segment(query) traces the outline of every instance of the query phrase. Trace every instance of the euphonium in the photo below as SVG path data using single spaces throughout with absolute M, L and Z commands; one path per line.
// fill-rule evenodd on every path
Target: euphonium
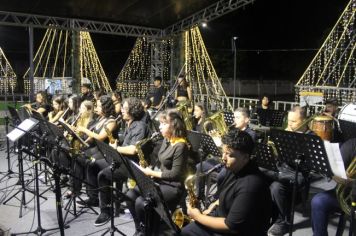
M 338 184 L 336 188 L 336 192 L 337 198 L 339 202 L 341 208 L 345 213 L 346 214 L 350 216 L 351 214 L 351 188 L 345 184 Z M 349 178 L 354 179 L 356 178 L 356 157 L 354 157 L 346 172 L 347 172 Z
M 228 132 L 228 127 L 225 121 L 224 117 L 224 113 L 221 111 L 220 111 L 213 114 L 206 119 L 203 125 L 205 133 L 208 133 L 209 131 L 216 130 L 218 134 L 220 137 L 224 135 Z M 207 127 L 210 125 L 211 125 L 211 127 Z
M 192 130 L 193 128 L 193 126 L 191 116 L 189 113 L 188 108 L 189 103 L 187 102 L 181 102 L 178 106 L 177 104 L 176 110 L 181 114 L 187 130 Z

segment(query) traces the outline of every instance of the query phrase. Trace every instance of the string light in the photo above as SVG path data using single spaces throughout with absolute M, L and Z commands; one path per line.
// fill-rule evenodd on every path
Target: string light
M 341 104 L 346 104 L 355 101 L 356 83 L 356 65 L 354 56 L 355 46 L 354 22 L 355 20 L 355 7 L 354 0 L 351 0 L 347 6 L 318 52 L 296 85 L 296 101 L 299 101 L 299 93 L 302 91 L 306 91 L 323 92 L 325 100 L 326 99 L 333 97 L 337 98 Z
M 13 94 L 17 83 L 17 77 L 11 65 L 5 55 L 1 47 L 0 48 L 0 94 L 6 94 L 10 93 Z
M 37 51 L 34 57 L 34 63 L 35 67 L 34 74 L 34 87 L 35 93 L 46 88 L 45 85 L 45 79 L 53 79 L 60 80 L 62 89 L 61 93 L 66 94 L 70 93 L 71 89 L 67 79 L 72 77 L 71 71 L 71 53 L 69 53 L 72 47 L 72 42 L 69 31 L 62 31 L 50 28 L 46 30 L 45 34 Z M 89 79 L 92 85 L 93 89 L 101 88 L 108 92 L 112 91 L 107 77 L 101 64 L 90 35 L 88 32 L 80 32 L 79 36 L 80 38 L 80 63 L 81 79 L 84 77 Z M 29 69 L 25 72 L 24 79 L 25 93 L 30 94 Z

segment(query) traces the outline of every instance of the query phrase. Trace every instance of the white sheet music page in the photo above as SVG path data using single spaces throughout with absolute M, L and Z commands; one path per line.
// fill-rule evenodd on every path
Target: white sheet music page
M 340 177 L 344 179 L 347 179 L 344 163 L 340 152 L 339 144 L 337 143 L 331 143 L 328 141 L 324 141 L 324 143 L 330 166 L 331 166 L 331 169 L 334 175 Z
M 25 119 L 18 127 L 19 129 L 16 128 L 9 133 L 8 132 L 7 136 L 10 140 L 14 142 L 16 141 L 26 133 L 24 131 L 29 131 L 30 130 L 37 124 L 35 119 Z M 23 131 L 21 130 L 25 130 Z

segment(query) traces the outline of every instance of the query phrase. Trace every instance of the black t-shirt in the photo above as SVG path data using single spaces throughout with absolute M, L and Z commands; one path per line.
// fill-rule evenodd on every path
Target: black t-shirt
M 154 90 L 152 96 L 153 97 L 153 101 L 152 105 L 154 106 L 158 106 L 160 103 L 162 99 L 165 94 L 165 90 L 163 86 L 159 86 L 161 87 L 156 88 L 158 87 L 154 88 Z
M 349 166 L 352 161 L 355 156 L 356 158 L 356 138 L 353 138 L 348 140 L 344 143 L 343 143 L 340 149 L 341 154 L 344 162 L 345 168 L 346 170 L 348 166 Z
M 215 216 L 220 217 L 225 217 L 225 224 L 232 230 L 236 231 L 238 233 L 224 234 L 222 235 L 243 235 L 254 236 L 265 235 L 268 228 L 271 214 L 272 204 L 270 192 L 267 182 L 264 179 L 262 174 L 258 169 L 257 165 L 252 160 L 238 173 L 234 173 L 228 170 L 225 178 L 220 187 L 219 204 Z

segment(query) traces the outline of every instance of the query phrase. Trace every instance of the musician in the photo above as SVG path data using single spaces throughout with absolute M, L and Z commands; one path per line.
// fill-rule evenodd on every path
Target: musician
M 129 158 L 137 162 L 138 162 L 137 152 L 135 144 L 139 141 L 148 137 L 149 137 L 149 130 L 146 124 L 141 120 L 144 113 L 142 104 L 140 100 L 136 98 L 129 98 L 124 101 L 122 109 L 122 116 L 127 125 L 124 135 L 124 139 L 122 144 L 119 147 L 116 140 L 115 144 L 109 144 L 120 153 Z M 92 188 L 91 194 L 84 204 L 98 205 L 98 193 L 97 188 L 103 189 L 100 192 L 100 203 L 101 213 L 94 223 L 95 226 L 99 226 L 105 224 L 110 218 L 109 212 L 110 196 L 109 186 L 111 185 L 111 163 L 107 163 L 105 159 L 101 159 L 95 161 L 88 169 L 88 180 Z M 128 178 L 128 172 L 123 164 L 114 172 L 114 179 L 122 182 Z
M 100 98 L 101 96 L 106 95 L 106 91 L 102 88 L 97 88 L 93 93 L 94 98 L 93 102 L 94 102 L 95 105 L 96 103 Z
M 72 124 L 75 119 L 78 115 L 79 114 L 79 110 L 81 103 L 81 97 L 75 94 L 71 96 L 70 96 L 68 100 L 68 106 L 69 110 L 67 115 L 64 117 L 61 118 L 67 123 L 70 124 Z
M 54 98 L 53 99 L 52 101 L 53 111 L 49 112 L 48 115 L 49 122 L 54 123 L 55 123 L 61 118 L 64 113 L 66 109 L 65 98 L 62 96 L 58 96 Z
M 116 90 L 112 92 L 111 97 L 111 98 L 113 101 L 115 108 L 115 112 L 117 118 L 120 114 L 121 115 L 122 102 L 122 98 L 121 91 L 118 89 L 116 89 Z
M 336 212 L 340 212 L 341 210 L 339 203 L 336 196 L 336 191 L 335 187 L 334 189 L 316 194 L 312 199 L 311 203 L 311 207 L 312 227 L 314 236 L 327 236 L 328 234 L 327 228 L 328 224 L 328 218 L 332 213 Z M 343 143 L 340 150 L 344 163 L 346 170 L 352 161 L 356 156 L 356 138 L 347 140 L 345 143 Z M 351 184 L 351 179 L 343 181 L 336 177 L 334 180 L 339 183 L 348 185 Z
M 187 133 L 184 122 L 179 113 L 171 110 L 160 115 L 160 124 L 159 128 L 164 140 L 158 153 L 158 157 L 160 162 L 160 170 L 156 171 L 149 168 L 143 170 L 144 174 L 154 179 L 158 183 L 165 202 L 171 212 L 173 212 L 180 200 L 184 187 L 184 180 L 186 176 L 186 167 L 188 151 L 187 140 L 186 141 Z M 144 215 L 144 200 L 142 197 L 139 189 L 136 187 L 127 193 L 127 196 L 135 201 L 128 201 L 126 203 L 133 217 L 136 229 L 136 235 L 140 235 L 142 231 L 140 224 L 145 222 Z M 153 227 L 147 225 L 145 227 Z
M 270 186 L 271 193 L 274 206 L 274 215 L 276 215 L 275 221 L 268 231 L 268 236 L 276 236 L 283 235 L 288 232 L 288 224 L 290 216 L 290 207 L 292 199 L 292 195 L 293 185 L 288 180 L 288 182 L 277 179 L 272 182 Z M 306 118 L 306 113 L 305 109 L 299 106 L 294 106 L 292 110 L 288 112 L 288 125 L 285 131 L 297 132 L 307 134 L 314 134 L 309 129 L 307 125 L 302 125 Z M 300 182 L 300 188 L 305 181 L 303 176 L 298 182 Z M 293 168 L 288 166 L 292 172 Z
M 24 105 L 26 108 L 31 110 L 32 109 L 39 113 L 44 117 L 47 117 L 48 113 L 50 110 L 50 105 L 48 104 L 47 93 L 44 91 L 40 91 L 36 93 L 36 98 L 35 103 L 29 104 Z
M 239 131 L 244 131 L 249 134 L 254 142 L 256 141 L 256 135 L 255 131 L 251 129 L 248 125 L 250 120 L 249 116 L 250 116 L 249 110 L 246 108 L 237 108 L 234 113 L 234 124 L 232 128 L 231 126 L 231 130 L 234 129 L 241 130 Z M 198 164 L 196 165 L 197 171 L 197 173 L 206 171 L 214 166 L 220 162 L 215 158 L 211 158 L 201 163 L 203 164 Z M 196 182 L 198 193 L 199 198 L 204 195 L 205 185 L 205 179 L 197 178 L 197 182 Z M 219 185 L 223 180 L 225 176 L 226 172 L 226 168 L 222 168 L 219 173 L 217 179 L 217 184 Z
M 194 114 L 193 112 L 194 120 L 194 125 L 193 130 L 198 132 L 202 133 L 206 132 L 204 130 L 204 123 L 206 114 L 205 113 L 204 105 L 201 103 L 196 103 L 194 107 Z
M 148 99 L 151 100 L 153 108 L 158 109 L 161 105 L 164 100 L 166 91 L 162 85 L 162 77 L 158 76 L 157 75 L 154 79 L 154 87 L 153 91 L 149 94 Z
M 228 132 L 222 139 L 223 145 L 223 162 L 227 169 L 227 174 L 223 183 L 219 186 L 220 190 L 219 199 L 210 206 L 207 210 L 203 212 L 187 203 L 189 216 L 195 221 L 182 228 L 181 236 L 232 235 L 246 235 L 250 236 L 259 235 L 265 235 L 269 224 L 271 209 L 271 198 L 267 183 L 266 183 L 262 174 L 255 163 L 249 158 L 254 148 L 254 142 L 249 134 L 246 132 L 233 129 Z
M 91 85 L 86 83 L 83 83 L 81 86 L 81 101 L 87 100 L 92 101 L 94 100 L 94 97 L 92 93 L 91 92 Z
M 193 100 L 192 90 L 189 84 L 184 76 L 180 76 L 179 78 L 178 76 L 178 82 L 177 80 L 178 85 L 177 89 L 175 93 L 175 99 L 179 102 L 177 103 L 187 102 L 190 104 Z

